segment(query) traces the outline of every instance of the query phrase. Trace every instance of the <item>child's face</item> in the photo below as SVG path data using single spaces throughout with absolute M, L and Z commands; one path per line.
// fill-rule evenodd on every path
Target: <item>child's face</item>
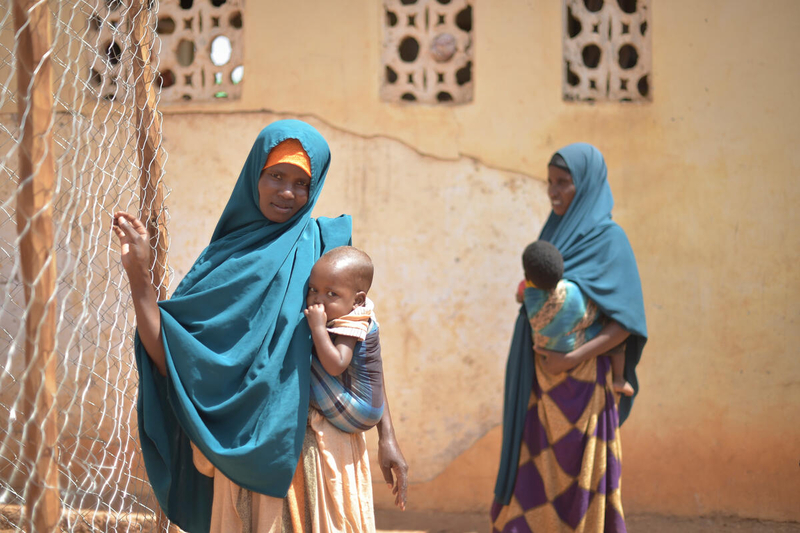
M 322 304 L 325 309 L 327 320 L 333 320 L 349 313 L 358 306 L 363 305 L 366 297 L 365 292 L 356 290 L 351 281 L 351 276 L 346 269 L 323 259 L 315 264 L 310 274 L 307 301 L 307 305 Z

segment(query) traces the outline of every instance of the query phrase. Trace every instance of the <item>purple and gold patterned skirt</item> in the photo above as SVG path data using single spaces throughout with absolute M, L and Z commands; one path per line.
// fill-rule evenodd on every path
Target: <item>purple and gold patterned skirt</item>
M 494 533 L 537 533 L 541 532 L 616 533 L 626 532 L 620 492 L 621 452 L 618 411 L 611 383 L 610 358 L 602 356 L 585 362 L 568 372 L 555 375 L 548 375 L 540 366 L 541 356 L 536 355 L 536 375 L 527 412 L 513 497 L 506 507 L 495 501 L 491 514 Z

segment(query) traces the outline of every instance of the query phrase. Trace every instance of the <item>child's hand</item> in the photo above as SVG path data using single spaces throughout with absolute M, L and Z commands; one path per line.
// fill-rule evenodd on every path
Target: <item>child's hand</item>
M 149 272 L 151 257 L 151 251 L 148 231 L 144 224 L 137 218 L 125 212 L 114 213 L 113 230 L 121 242 L 121 261 L 130 281 L 146 280 L 149 284 L 150 280 Z
M 327 316 L 325 310 L 324 305 L 320 304 L 312 304 L 303 312 L 307 318 L 311 328 L 320 327 L 325 327 L 327 323 Z

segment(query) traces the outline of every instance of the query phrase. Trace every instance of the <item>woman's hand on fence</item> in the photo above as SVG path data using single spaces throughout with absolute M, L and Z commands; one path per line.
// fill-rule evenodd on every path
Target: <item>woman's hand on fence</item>
M 129 279 L 139 337 L 148 355 L 162 375 L 166 375 L 165 351 L 161 334 L 161 316 L 157 301 L 157 293 L 151 282 L 150 268 L 151 262 L 151 250 L 147 228 L 139 219 L 125 212 L 116 212 L 114 216 L 113 230 L 120 240 L 121 248 L 121 260 Z
M 151 252 L 149 234 L 144 224 L 137 218 L 125 212 L 116 212 L 114 216 L 113 229 L 120 241 L 121 247 L 121 261 L 131 283 L 142 281 L 150 282 L 150 270 Z

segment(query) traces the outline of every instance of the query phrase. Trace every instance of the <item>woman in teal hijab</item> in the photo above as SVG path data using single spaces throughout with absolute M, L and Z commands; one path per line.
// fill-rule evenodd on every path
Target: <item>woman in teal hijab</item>
M 280 120 L 265 128 L 257 137 L 207 248 L 203 251 L 169 300 L 158 302 L 149 275 L 150 257 L 149 239 L 143 223 L 127 213 L 115 213 L 115 231 L 122 244 L 122 264 L 128 274 L 137 319 L 136 356 L 140 379 L 138 405 L 140 440 L 150 483 L 165 514 L 185 531 L 208 532 L 215 483 L 194 468 L 192 442 L 212 466 L 239 487 L 275 498 L 284 498 L 293 482 L 306 437 L 309 406 L 311 335 L 303 314 L 308 276 L 315 261 L 329 249 L 351 243 L 351 217 L 344 215 L 334 220 L 309 216 L 320 194 L 330 163 L 330 151 L 324 138 L 312 126 L 297 120 Z M 406 465 L 396 444 L 389 414 L 381 422 L 379 457 L 388 482 L 397 476 L 396 490 L 404 500 Z M 272 157 L 278 152 L 290 154 L 280 160 Z
M 613 199 L 607 179 L 607 169 L 601 153 L 590 144 L 578 143 L 562 148 L 552 158 L 548 168 L 548 193 L 553 208 L 539 238 L 555 245 L 564 257 L 564 278 L 574 282 L 588 298 L 594 301 L 607 321 L 602 331 L 593 339 L 567 354 L 534 348 L 524 304 L 518 316 L 506 370 L 503 441 L 501 459 L 492 511 L 493 532 L 528 531 L 558 532 L 569 531 L 622 532 L 626 530 L 620 497 L 621 447 L 619 427 L 629 415 L 635 395 L 621 398 L 618 407 L 612 387 L 609 357 L 597 357 L 624 342 L 626 355 L 625 378 L 638 393 L 635 370 L 647 338 L 642 292 L 635 258 L 625 233 L 611 218 Z

